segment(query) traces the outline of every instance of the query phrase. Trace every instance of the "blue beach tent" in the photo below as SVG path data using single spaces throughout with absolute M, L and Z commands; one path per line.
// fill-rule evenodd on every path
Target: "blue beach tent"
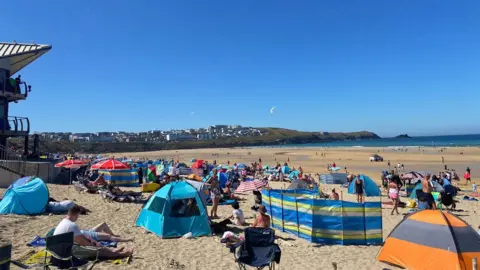
M 361 176 L 360 174 L 360 179 L 363 183 L 364 195 L 368 197 L 371 196 L 380 196 L 381 191 L 377 185 L 371 178 L 367 176 L 362 174 Z M 357 178 L 355 178 L 350 184 L 348 188 L 348 193 L 351 194 L 355 194 L 355 182 Z
M 30 215 L 39 214 L 44 212 L 47 204 L 48 203 L 49 193 L 48 189 L 43 180 L 37 177 L 25 177 L 19 179 L 15 182 L 7 189 L 3 198 L 0 202 L 0 214 L 7 214 Z
M 281 168 L 281 172 L 284 174 L 288 174 L 292 171 L 291 170 L 288 166 L 282 166 Z
M 169 238 L 180 237 L 190 232 L 195 237 L 210 235 L 211 231 L 208 219 L 206 206 L 201 198 L 197 188 L 185 181 L 171 182 L 159 190 L 150 198 L 141 211 L 136 221 L 136 226 L 142 227 L 162 238 Z

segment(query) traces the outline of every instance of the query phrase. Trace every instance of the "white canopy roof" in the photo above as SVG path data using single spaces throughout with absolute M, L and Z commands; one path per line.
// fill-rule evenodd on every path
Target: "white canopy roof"
M 0 59 L 8 59 L 10 67 L 10 76 L 16 73 L 29 64 L 50 50 L 52 47 L 51 45 L 29 44 L 12 43 L 8 43 L 0 42 Z

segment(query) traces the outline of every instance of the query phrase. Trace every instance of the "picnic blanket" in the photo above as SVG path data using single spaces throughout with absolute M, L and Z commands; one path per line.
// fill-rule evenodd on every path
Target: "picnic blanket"
M 40 237 L 41 236 L 36 236 L 31 242 L 27 243 L 27 246 L 34 247 L 45 247 L 46 245 L 46 238 Z M 117 242 L 107 241 L 99 241 L 100 244 L 105 247 L 117 247 Z
M 229 199 L 231 200 L 221 200 L 219 203 L 219 205 L 231 205 L 236 201 L 233 199 Z M 211 206 L 213 203 L 210 199 L 207 203 L 208 206 Z
M 45 250 L 42 250 L 37 252 L 33 250 L 31 250 L 17 260 L 19 262 L 30 267 L 30 268 L 37 267 L 41 267 L 43 268 L 45 260 L 45 255 L 47 258 L 47 262 L 50 261 L 51 254 Z M 120 265 L 129 264 L 132 259 L 131 255 L 130 257 L 121 259 L 112 260 L 108 260 L 105 262 L 110 263 L 116 265 Z

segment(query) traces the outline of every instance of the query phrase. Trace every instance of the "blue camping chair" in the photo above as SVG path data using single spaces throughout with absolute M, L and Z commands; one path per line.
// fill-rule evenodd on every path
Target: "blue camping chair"
M 235 260 L 238 264 L 240 270 L 246 270 L 248 266 L 254 267 L 258 270 L 268 267 L 269 270 L 275 269 L 275 263 L 280 263 L 281 251 L 278 245 L 274 243 L 275 237 L 275 233 L 273 229 L 269 228 L 258 228 L 250 227 L 244 229 L 245 241 L 241 242 L 230 247 L 230 251 L 234 254 Z M 240 248 L 237 255 L 236 248 Z

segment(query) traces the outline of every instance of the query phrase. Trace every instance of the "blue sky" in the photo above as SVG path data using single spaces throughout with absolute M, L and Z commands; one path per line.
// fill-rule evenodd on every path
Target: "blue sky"
M 17 0 L 2 2 L 2 11 L 0 35 L 3 41 L 31 42 L 53 45 L 53 49 L 21 72 L 22 76 L 33 88 L 28 100 L 11 105 L 10 114 L 30 117 L 33 131 L 139 131 L 152 129 L 193 128 L 216 124 L 239 124 L 247 126 L 275 126 L 310 131 L 346 131 L 369 130 L 385 136 L 406 133 L 414 135 L 480 133 L 480 95 L 480 1 L 444 1 L 434 0 L 412 1 L 281 1 L 246 0 L 242 1 L 159 1 L 99 0 L 67 1 L 62 0 L 34 1 Z M 278 107 L 272 116 L 268 113 L 272 105 Z

